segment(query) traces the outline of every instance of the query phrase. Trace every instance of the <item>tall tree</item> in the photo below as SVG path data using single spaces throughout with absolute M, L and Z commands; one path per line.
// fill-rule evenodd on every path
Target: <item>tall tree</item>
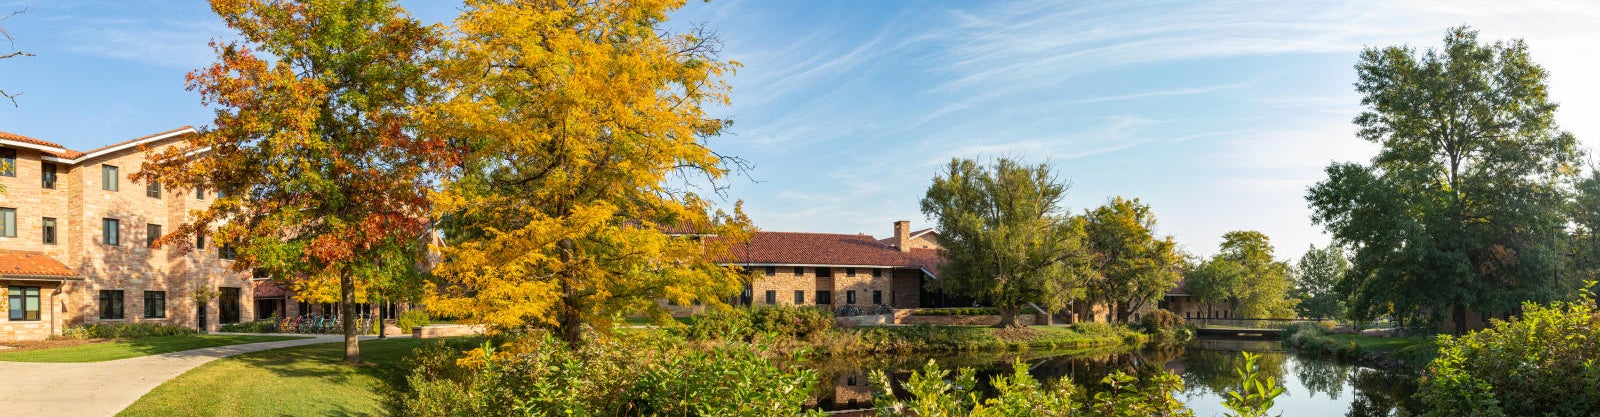
M 1322 249 L 1312 244 L 1298 262 L 1294 272 L 1294 296 L 1300 300 L 1297 310 L 1302 317 L 1310 317 L 1319 319 L 1343 317 L 1344 308 L 1343 300 L 1334 288 L 1350 268 L 1350 264 L 1342 248 L 1337 245 L 1332 244 Z
M 1563 294 L 1579 294 L 1576 290 L 1584 281 L 1600 279 L 1600 170 L 1591 167 L 1588 174 L 1575 184 L 1576 194 L 1570 209 L 1571 223 L 1575 226 L 1571 233 L 1571 238 L 1562 252 L 1569 254 L 1571 262 L 1558 283 L 1558 289 Z
M 1047 164 L 1027 165 L 1003 157 L 985 168 L 973 160 L 954 159 L 933 181 L 921 203 L 923 213 L 937 222 L 944 261 L 942 279 L 933 282 L 944 290 L 990 302 L 1001 312 L 1001 327 L 1017 327 L 1016 312 L 1027 303 L 1039 303 L 1051 311 L 1059 310 L 1081 293 L 1089 274 L 1085 269 L 1087 252 L 1083 247 L 1083 222 L 1073 221 L 1061 203 L 1069 186 L 1058 180 Z
M 1195 271 L 1186 276 L 1186 287 L 1204 303 L 1228 302 L 1232 304 L 1230 317 L 1261 318 L 1292 318 L 1295 301 L 1288 297 L 1290 288 L 1289 267 L 1285 262 L 1275 260 L 1272 247 L 1267 236 L 1257 231 L 1233 231 L 1225 234 L 1218 253 L 1197 267 Z
M 721 264 L 728 246 L 748 234 L 749 222 L 736 208 L 731 214 L 716 209 L 690 185 L 719 187 L 738 161 L 713 153 L 705 140 L 722 132 L 729 122 L 709 115 L 705 105 L 727 105 L 728 87 L 721 78 L 738 64 L 718 59 L 718 41 L 701 30 L 673 34 L 662 28 L 669 12 L 682 6 L 683 0 L 620 2 L 547 2 L 468 0 L 436 72 L 449 98 L 429 107 L 420 120 L 432 133 L 458 139 L 454 145 L 464 156 L 461 165 L 450 172 L 434 200 L 448 237 L 429 308 L 504 329 L 529 325 L 555 329 L 569 344 L 581 344 L 586 326 L 604 328 L 618 311 L 664 314 L 655 301 L 663 298 L 686 304 L 694 300 L 720 306 L 747 281 L 742 272 Z
M 1306 196 L 1314 211 L 1313 221 L 1324 226 L 1340 243 L 1355 249 L 1352 268 L 1340 288 L 1346 293 L 1352 318 L 1368 319 L 1387 314 L 1436 320 L 1449 310 L 1458 334 L 1466 330 L 1466 311 L 1513 311 L 1522 301 L 1550 299 L 1556 292 L 1553 277 L 1563 262 L 1554 246 L 1564 229 L 1565 184 L 1574 177 L 1581 154 L 1573 135 L 1559 130 L 1553 118 L 1557 105 L 1547 99 L 1545 70 L 1533 62 L 1523 41 L 1480 43 L 1476 32 L 1464 27 L 1449 30 L 1442 49 L 1418 54 L 1408 46 L 1364 49 L 1356 68 L 1359 77 L 1356 86 L 1366 108 L 1355 120 L 1360 138 L 1383 146 L 1370 165 L 1335 163 L 1327 169 L 1328 179 L 1313 186 Z
M 1092 210 L 1087 210 L 1083 216 L 1086 221 L 1086 247 L 1091 253 L 1093 267 L 1099 274 L 1088 286 L 1087 299 L 1097 302 L 1105 302 L 1112 306 L 1118 321 L 1129 321 L 1132 313 L 1152 301 L 1159 301 L 1166 292 L 1176 286 L 1179 276 L 1177 268 L 1181 258 L 1171 237 L 1157 238 L 1155 234 L 1156 218 L 1148 205 L 1143 204 L 1137 199 L 1114 197 L 1107 204 Z
M 212 42 L 219 61 L 189 74 L 188 82 L 215 111 L 214 127 L 149 159 L 138 176 L 178 189 L 215 190 L 216 200 L 161 239 L 161 244 L 189 244 L 196 234 L 215 234 L 216 240 L 236 250 L 235 270 L 262 268 L 303 294 L 337 293 L 344 323 L 345 361 L 360 363 L 355 324 L 357 292 L 370 284 L 405 280 L 417 276 L 414 268 L 422 258 L 428 208 L 426 193 L 432 183 L 426 167 L 437 165 L 444 155 L 441 142 L 413 134 L 410 109 L 428 88 L 420 62 L 436 40 L 435 30 L 418 23 L 388 1 L 368 0 L 333 1 L 213 0 L 210 7 L 239 35 L 239 41 Z

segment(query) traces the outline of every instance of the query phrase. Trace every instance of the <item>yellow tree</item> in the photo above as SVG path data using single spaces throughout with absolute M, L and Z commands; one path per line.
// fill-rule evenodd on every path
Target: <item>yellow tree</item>
M 212 234 L 237 250 L 235 269 L 258 268 L 290 282 L 300 294 L 323 300 L 337 294 L 344 319 L 345 361 L 360 362 L 354 319 L 358 288 L 397 284 L 418 276 L 415 270 L 423 253 L 428 207 L 426 189 L 435 182 L 428 168 L 446 162 L 443 143 L 413 134 L 408 110 L 429 91 L 421 58 L 438 43 L 437 32 L 406 16 L 399 8 L 383 0 L 211 0 L 212 8 L 242 40 L 215 44 L 218 62 L 189 74 L 188 81 L 216 111 L 215 125 L 186 143 L 153 156 L 138 175 L 178 189 L 213 189 L 219 198 L 161 239 L 161 244 L 190 242 L 194 234 Z
M 585 326 L 605 327 L 616 312 L 662 313 L 655 300 L 696 301 L 717 305 L 740 290 L 744 277 L 734 268 L 717 263 L 729 245 L 747 235 L 748 222 L 738 210 L 726 214 L 694 191 L 723 184 L 723 177 L 739 164 L 710 150 L 704 140 L 720 133 L 729 122 L 709 116 L 703 105 L 727 102 L 727 86 L 720 78 L 738 63 L 717 59 L 716 40 L 698 31 L 668 35 L 661 26 L 669 12 L 682 6 L 683 0 L 605 1 L 504 1 L 467 0 L 435 73 L 448 98 L 429 105 L 420 122 L 432 134 L 453 139 L 463 158 L 434 196 L 435 209 L 447 236 L 428 309 L 505 329 L 531 325 L 555 329 L 568 343 L 581 343 Z

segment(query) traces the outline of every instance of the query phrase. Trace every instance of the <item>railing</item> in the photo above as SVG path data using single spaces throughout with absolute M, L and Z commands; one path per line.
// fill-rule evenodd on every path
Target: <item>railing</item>
M 1193 318 L 1186 321 L 1199 327 L 1226 327 L 1256 329 L 1272 329 L 1281 328 L 1291 324 L 1310 323 L 1319 323 L 1319 320 L 1295 319 L 1255 318 Z

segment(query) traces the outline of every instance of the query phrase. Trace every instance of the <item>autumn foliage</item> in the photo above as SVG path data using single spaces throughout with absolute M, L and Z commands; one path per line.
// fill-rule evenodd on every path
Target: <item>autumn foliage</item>
M 188 83 L 216 113 L 212 126 L 183 144 L 153 155 L 138 175 L 175 189 L 215 191 L 216 200 L 160 240 L 162 244 L 188 245 L 196 234 L 209 234 L 238 251 L 234 269 L 262 269 L 315 301 L 343 301 L 345 318 L 352 316 L 357 291 L 394 286 L 416 276 L 415 267 L 425 247 L 431 169 L 448 161 L 445 143 L 413 133 L 410 110 L 415 100 L 429 93 L 421 58 L 439 42 L 436 29 L 421 25 L 387 2 L 212 0 L 212 8 L 240 38 L 235 42 L 212 42 L 218 61 L 189 74 Z M 346 360 L 359 362 L 352 321 L 346 320 Z
M 427 308 L 504 329 L 531 325 L 552 328 L 570 343 L 581 340 L 583 326 L 605 326 L 618 311 L 663 314 L 657 299 L 718 304 L 739 292 L 744 278 L 736 269 L 716 263 L 728 243 L 739 241 L 749 227 L 741 212 L 717 212 L 696 187 L 715 187 L 728 172 L 729 161 L 710 151 L 704 139 L 721 133 L 728 122 L 708 115 L 704 105 L 727 103 L 728 86 L 721 79 L 738 64 L 716 59 L 716 40 L 699 32 L 669 35 L 660 25 L 683 1 L 622 2 L 467 1 L 434 71 L 447 99 L 425 104 L 418 117 L 428 135 L 451 138 L 463 158 L 432 198 L 448 239 Z

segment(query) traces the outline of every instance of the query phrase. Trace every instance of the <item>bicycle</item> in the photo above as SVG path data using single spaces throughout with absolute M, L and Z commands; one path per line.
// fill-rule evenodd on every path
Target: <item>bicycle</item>
M 886 304 L 878 304 L 873 307 L 872 312 L 873 314 L 878 315 L 893 314 L 894 308 Z
M 858 307 L 851 305 L 847 305 L 842 307 L 841 307 L 836 311 L 836 315 L 845 317 L 861 315 L 861 311 Z

